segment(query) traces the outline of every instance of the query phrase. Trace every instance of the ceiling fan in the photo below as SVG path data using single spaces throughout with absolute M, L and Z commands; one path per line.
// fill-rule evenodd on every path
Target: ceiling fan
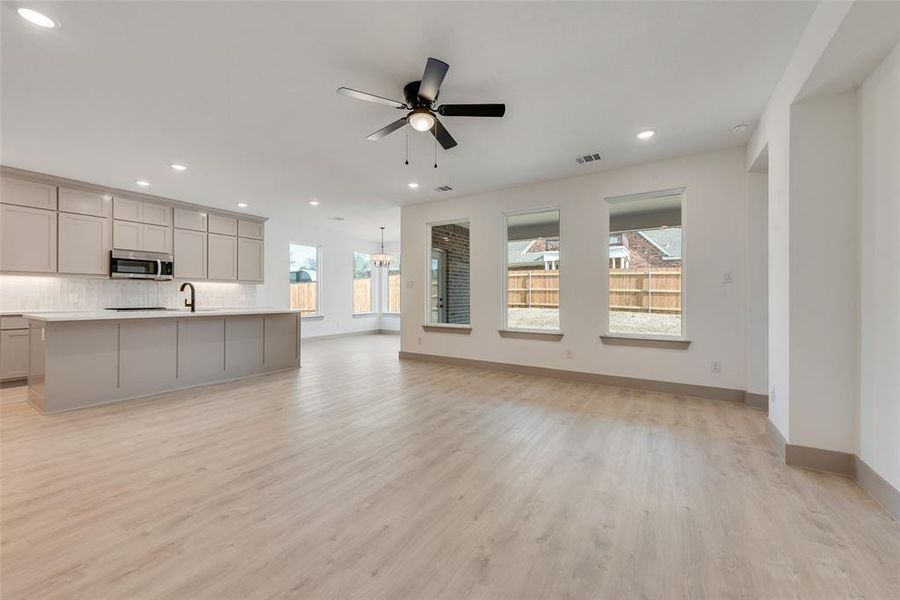
M 445 150 L 455 147 L 457 143 L 440 121 L 438 115 L 448 117 L 503 117 L 505 113 L 505 104 L 448 104 L 436 106 L 441 84 L 449 68 L 448 63 L 429 57 L 421 80 L 408 83 L 404 88 L 405 103 L 395 100 L 343 87 L 338 88 L 337 92 L 356 99 L 384 104 L 400 110 L 409 111 L 405 116 L 367 136 L 368 140 L 378 140 L 399 129 L 408 123 L 414 130 L 421 132 L 430 131 Z

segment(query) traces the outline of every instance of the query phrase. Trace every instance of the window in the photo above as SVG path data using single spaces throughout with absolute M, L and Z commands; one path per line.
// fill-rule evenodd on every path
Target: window
M 353 314 L 372 314 L 374 312 L 374 300 L 373 271 L 370 253 L 353 252 Z
M 386 270 L 386 281 L 383 304 L 386 307 L 384 312 L 388 314 L 400 314 L 401 286 L 401 276 L 400 255 L 396 254 L 391 264 Z
M 430 276 L 428 307 L 428 324 L 468 325 L 470 321 L 470 238 L 468 220 L 447 223 L 429 225 L 429 236 L 430 240 L 428 261 Z
M 302 317 L 322 315 L 320 275 L 321 255 L 321 247 L 294 244 L 290 244 L 289 248 L 290 264 L 290 293 L 292 309 L 300 309 Z
M 506 294 L 505 329 L 547 330 L 558 331 L 560 327 L 560 229 L 559 209 L 509 215 L 505 218 L 506 241 L 505 257 L 506 261 L 505 288 Z
M 683 280 L 683 222 L 682 218 L 683 190 L 668 191 L 609 199 L 609 240 L 608 245 L 609 267 L 609 333 L 656 337 L 665 336 L 684 337 L 682 284 Z

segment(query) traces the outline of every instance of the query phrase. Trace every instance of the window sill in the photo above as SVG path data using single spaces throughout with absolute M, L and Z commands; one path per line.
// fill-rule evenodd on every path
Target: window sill
M 560 342 L 564 335 L 562 332 L 521 329 L 501 329 L 497 331 L 502 338 L 535 340 L 552 341 Z
M 383 311 L 382 316 L 395 317 L 400 317 L 402 313 L 396 312 L 384 312 Z
M 430 332 L 447 333 L 462 334 L 466 335 L 470 334 L 472 329 L 471 325 L 445 324 L 422 324 L 423 331 Z
M 371 312 L 369 313 L 355 313 L 351 316 L 354 318 L 366 318 L 377 317 L 378 315 L 377 313 Z
M 308 321 L 317 321 L 325 319 L 325 315 L 321 314 L 317 315 L 311 315 L 301 316 L 301 320 Z
M 607 334 L 599 336 L 603 344 L 615 345 L 677 349 L 687 349 L 691 342 L 689 339 L 676 337 L 648 336 L 621 334 Z

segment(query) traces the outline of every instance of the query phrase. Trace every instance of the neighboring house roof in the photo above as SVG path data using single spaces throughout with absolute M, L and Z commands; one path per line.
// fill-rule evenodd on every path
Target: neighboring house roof
M 637 232 L 646 239 L 663 253 L 665 259 L 673 260 L 680 259 L 682 250 L 681 245 L 681 227 L 673 227 L 664 229 L 644 230 Z
M 528 252 L 535 240 L 518 240 L 508 242 L 508 266 L 515 266 L 531 265 L 543 267 L 544 262 L 544 252 Z

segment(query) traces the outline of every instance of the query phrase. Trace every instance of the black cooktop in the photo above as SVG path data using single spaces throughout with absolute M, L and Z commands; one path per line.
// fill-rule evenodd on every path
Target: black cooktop
M 119 311 L 162 311 L 166 310 L 166 307 L 108 307 L 104 310 Z

